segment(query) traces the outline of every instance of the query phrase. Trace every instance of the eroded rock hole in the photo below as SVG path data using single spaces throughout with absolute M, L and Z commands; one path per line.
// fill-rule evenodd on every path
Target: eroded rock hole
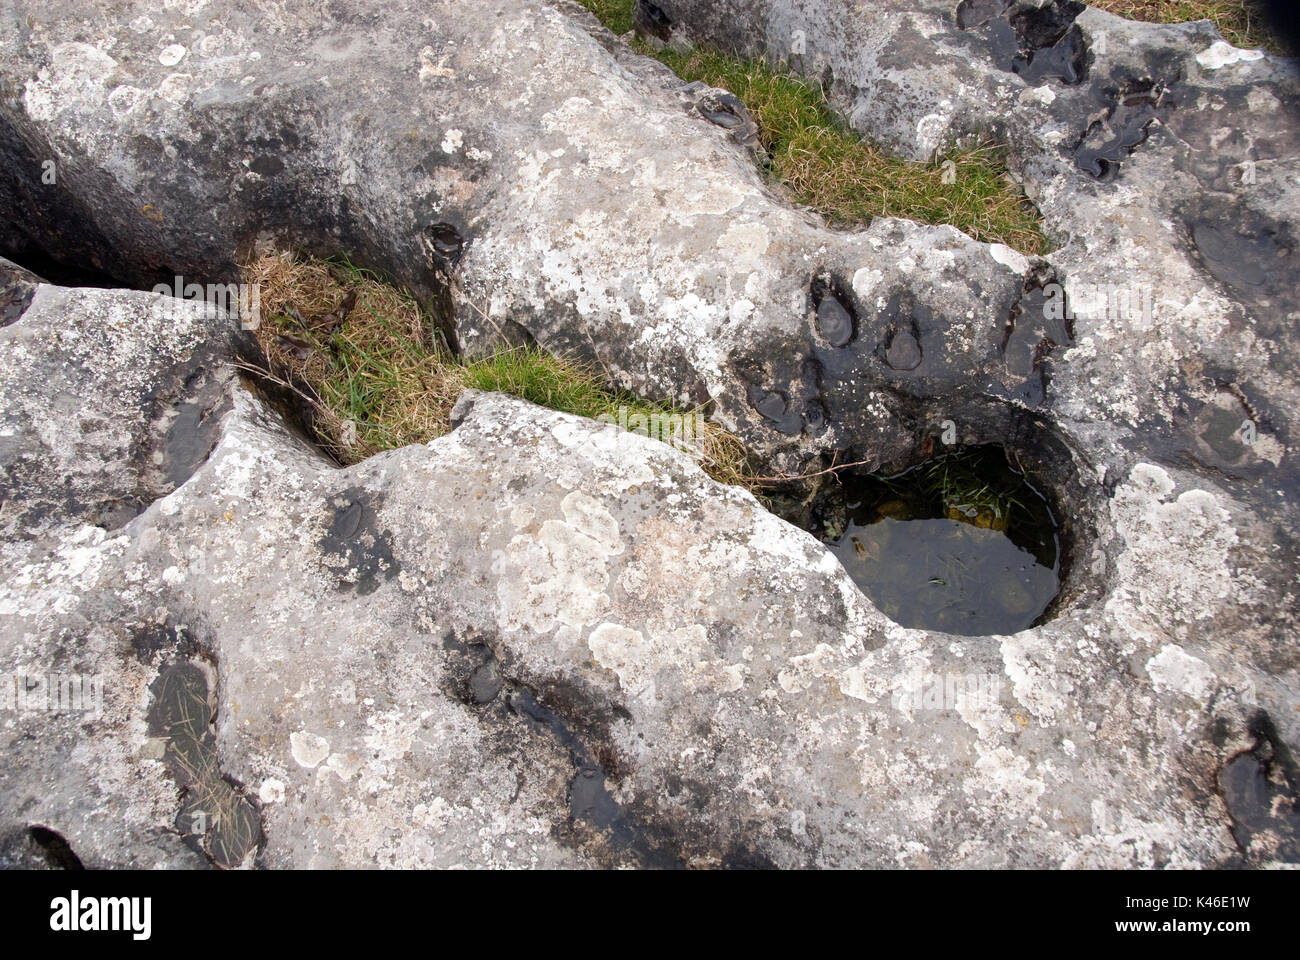
M 255 855 L 263 840 L 259 813 L 236 786 L 222 773 L 215 734 L 212 727 L 213 709 L 209 697 L 209 682 L 204 669 L 194 662 L 178 661 L 163 668 L 149 689 L 153 699 L 148 716 L 150 735 L 163 741 L 163 758 L 169 772 L 181 790 L 181 803 L 175 825 L 188 846 L 207 857 L 216 867 L 237 868 Z
M 434 266 L 445 271 L 454 270 L 463 256 L 465 241 L 461 231 L 455 225 L 443 222 L 431 225 L 424 233 L 423 243 Z
M 858 585 L 883 613 L 903 626 L 966 635 L 1010 634 L 1039 622 L 1060 591 L 1062 550 L 1059 524 L 1052 507 L 1034 480 L 1010 463 L 1004 449 L 994 444 L 941 453 L 900 474 L 846 477 L 842 486 L 826 497 L 814 528 Z
M 51 868 L 65 870 L 84 870 L 84 866 L 62 834 L 43 826 L 35 825 L 29 828 L 29 834 L 42 856 Z
M 811 292 L 815 309 L 817 333 L 833 347 L 838 348 L 847 346 L 855 337 L 857 328 L 856 316 L 851 300 L 835 287 L 836 286 L 818 277 L 812 284 Z

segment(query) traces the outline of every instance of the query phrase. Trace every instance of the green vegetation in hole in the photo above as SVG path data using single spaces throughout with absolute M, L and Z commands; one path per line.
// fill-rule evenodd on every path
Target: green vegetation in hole
M 1045 500 L 1029 483 L 1024 474 L 1010 466 L 1000 448 L 988 446 L 941 453 L 900 474 L 888 477 L 872 476 L 853 481 L 859 496 L 859 521 L 870 522 L 874 519 L 946 519 L 1005 533 L 1014 543 L 1034 554 L 1040 563 L 1048 568 L 1056 565 L 1056 522 Z
M 1010 467 L 1001 448 L 988 446 L 943 453 L 898 476 L 848 476 L 821 508 L 820 536 L 848 573 L 883 613 L 902 625 L 966 635 L 1008 634 L 1028 627 L 1046 612 L 1059 590 L 1059 543 L 1057 523 L 1047 502 L 1022 473 Z

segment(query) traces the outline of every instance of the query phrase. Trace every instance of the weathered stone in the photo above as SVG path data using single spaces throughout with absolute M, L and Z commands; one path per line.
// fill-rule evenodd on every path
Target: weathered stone
M 1293 596 L 1296 547 L 1294 234 L 1299 218 L 1295 65 L 1226 48 L 1206 25 L 1142 26 L 1063 3 L 954 15 L 951 2 L 913 0 L 857 18 L 842 0 L 665 0 L 657 5 L 671 44 L 704 39 L 741 52 L 786 58 L 793 29 L 806 34 L 796 67 L 820 79 L 854 126 L 919 160 L 967 130 L 996 129 L 1060 248 L 1042 259 L 898 219 L 840 232 L 780 200 L 727 129 L 701 115 L 705 92 L 632 53 L 576 5 L 497 0 L 291 6 L 260 18 L 218 1 L 199 27 L 180 9 L 57 0 L 0 20 L 0 251 L 110 274 L 129 284 L 231 279 L 240 248 L 274 241 L 385 268 L 435 308 L 450 338 L 468 352 L 520 341 L 595 358 L 620 387 L 712 408 L 771 470 L 794 470 L 838 455 L 901 467 L 950 420 L 963 443 L 1002 442 L 1048 485 L 1060 506 L 1069 562 L 1052 620 L 1011 637 L 960 638 L 897 627 L 872 607 L 821 545 L 661 444 L 493 395 L 466 396 L 448 436 L 339 470 L 303 443 L 230 370 L 244 340 L 224 315 L 149 294 L 30 286 L 0 333 L 0 668 L 12 674 L 102 675 L 102 714 L 0 715 L 0 860 L 29 863 L 59 835 L 86 866 L 230 864 L 210 836 L 177 833 L 200 810 L 182 804 L 168 745 L 149 733 L 150 691 L 166 670 L 211 669 L 212 724 L 191 739 L 259 819 L 253 862 L 270 866 L 671 864 L 1205 866 L 1291 859 L 1285 752 L 1300 742 Z M 992 678 L 990 698 L 949 698 L 947 678 Z M 1052 315 L 1051 278 L 1062 285 L 1074 319 Z M 1114 290 L 1149 289 L 1117 312 Z
M 55 671 L 102 676 L 102 714 L 6 712 L 0 730 L 8 760 L 0 779 L 7 830 L 55 830 L 87 866 L 222 862 L 175 828 L 194 820 L 145 717 L 161 671 L 209 660 L 216 682 L 210 736 L 222 776 L 256 808 L 263 837 L 254 861 L 265 866 L 679 864 L 1201 865 L 1238 862 L 1228 812 L 1216 791 L 1219 771 L 1251 745 L 1254 703 L 1283 720 L 1295 712 L 1289 646 L 1261 621 L 1272 531 L 1214 483 L 1144 462 L 1118 481 L 1102 524 L 1107 597 L 1010 638 L 951 638 L 895 626 L 873 609 L 818 541 L 764 511 L 750 494 L 713 483 L 679 451 L 631 433 L 491 394 L 464 396 L 451 435 L 339 470 L 296 439 L 233 379 L 215 448 L 182 484 L 113 532 L 72 511 L 53 516 L 36 554 L 6 542 L 0 604 L 0 663 L 6 675 Z M 63 296 L 62 311 L 85 332 L 126 320 L 117 355 L 143 369 L 171 364 L 147 324 L 159 297 L 39 288 L 33 309 L 8 330 L 44 323 L 41 307 Z M 385 542 L 393 577 L 377 576 L 372 590 L 339 594 L 339 557 L 367 566 L 337 542 Z M 988 700 L 928 703 L 926 678 L 987 675 L 997 690 Z M 76 354 L 54 341 L 42 351 L 15 352 L 3 384 L 41 379 Z M 133 452 L 124 446 L 99 461 L 105 484 L 124 474 Z M 31 412 L 8 413 L 5 431 L 30 429 Z M 86 399 L 115 388 L 92 378 Z M 109 412 L 128 431 L 136 414 Z M 1250 856 L 1281 848 L 1253 840 Z M 44 423 L 77 418 L 55 408 Z

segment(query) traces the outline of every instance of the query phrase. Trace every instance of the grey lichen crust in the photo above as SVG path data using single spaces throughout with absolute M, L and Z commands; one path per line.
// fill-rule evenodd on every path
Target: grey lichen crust
M 768 55 L 802 23 L 805 72 L 830 78 L 833 96 L 859 128 L 918 158 L 967 126 L 993 125 L 1061 249 L 1037 259 L 942 228 L 882 218 L 861 231 L 831 231 L 764 184 L 745 145 L 698 109 L 720 101 L 633 54 L 576 7 L 515 0 L 317 4 L 116 5 L 60 0 L 0 20 L 0 244 L 90 266 L 132 284 L 230 279 L 241 246 L 300 243 L 385 268 L 424 298 L 467 352 L 523 340 L 590 357 L 621 387 L 711 405 L 771 471 L 823 464 L 830 454 L 901 464 L 939 420 L 954 420 L 964 442 L 1004 442 L 1042 470 L 1065 510 L 1071 558 L 1063 600 L 1048 623 L 1009 637 L 962 638 L 897 627 L 875 609 L 820 544 L 664 444 L 494 394 L 464 396 L 447 437 L 337 469 L 239 381 L 232 364 L 249 343 L 224 313 L 149 293 L 51 287 L 0 262 L 0 675 L 99 677 L 100 709 L 56 712 L 0 704 L 0 862 L 28 863 L 33 826 L 59 833 L 86 866 L 593 866 L 1204 866 L 1295 862 L 1300 693 L 1296 644 L 1295 345 L 1289 341 L 1297 193 L 1295 64 L 1224 48 L 1204 26 L 1135 26 L 1088 10 L 1074 18 L 1092 59 L 1078 84 L 1001 67 L 994 18 L 960 27 L 949 3 L 895 2 L 862 17 L 841 0 L 660 4 L 682 38 Z M 1054 282 L 1079 306 L 1094 289 L 1150 288 L 1151 311 L 1096 310 L 1048 324 Z M 991 678 L 988 697 L 954 697 L 948 678 Z M 1136 123 L 1147 136 L 1129 149 L 1106 135 Z

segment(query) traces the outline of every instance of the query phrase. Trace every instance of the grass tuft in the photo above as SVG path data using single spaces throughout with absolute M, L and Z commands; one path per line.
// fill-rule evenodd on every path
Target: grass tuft
M 594 13 L 604 26 L 616 34 L 621 36 L 634 28 L 633 10 L 636 0 L 577 0 L 584 6 Z
M 1207 19 L 1212 21 L 1226 41 L 1240 48 L 1262 48 L 1270 52 L 1283 55 L 1287 52 L 1268 25 L 1263 3 L 1252 0 L 1089 0 L 1090 4 L 1113 14 L 1135 20 L 1148 22 L 1175 23 Z
M 949 224 L 984 242 L 1000 242 L 1029 254 L 1045 253 L 1052 245 L 1041 229 L 1041 217 L 1018 185 L 1008 178 L 1003 149 L 992 142 L 960 145 L 924 163 L 903 160 L 859 136 L 833 113 L 821 85 L 754 59 L 741 60 L 701 46 L 686 54 L 667 48 L 657 51 L 639 40 L 632 44 L 637 51 L 657 58 L 687 82 L 699 81 L 728 90 L 744 103 L 758 125 L 760 138 L 770 158 L 766 173 L 796 202 L 814 209 L 835 226 L 861 225 L 877 216 L 898 217 L 933 225 Z M 611 29 L 621 34 L 632 28 L 630 0 L 579 0 Z
M 263 256 L 244 266 L 245 282 L 259 284 L 262 322 L 255 333 L 270 365 L 254 373 L 295 391 L 313 409 L 313 426 L 320 442 L 341 464 L 352 464 L 385 450 L 435 439 L 449 431 L 450 412 L 458 396 L 467 388 L 506 393 L 552 409 L 592 418 L 607 416 L 617 421 L 622 407 L 627 422 L 636 423 L 635 416 L 693 415 L 699 433 L 691 446 L 701 467 L 720 482 L 751 487 L 756 484 L 741 441 L 694 411 L 681 411 L 666 403 L 652 403 L 606 387 L 594 368 L 584 362 L 552 355 L 535 347 L 518 348 L 460 362 L 440 347 L 417 300 L 370 272 L 347 262 L 294 257 L 283 253 Z

